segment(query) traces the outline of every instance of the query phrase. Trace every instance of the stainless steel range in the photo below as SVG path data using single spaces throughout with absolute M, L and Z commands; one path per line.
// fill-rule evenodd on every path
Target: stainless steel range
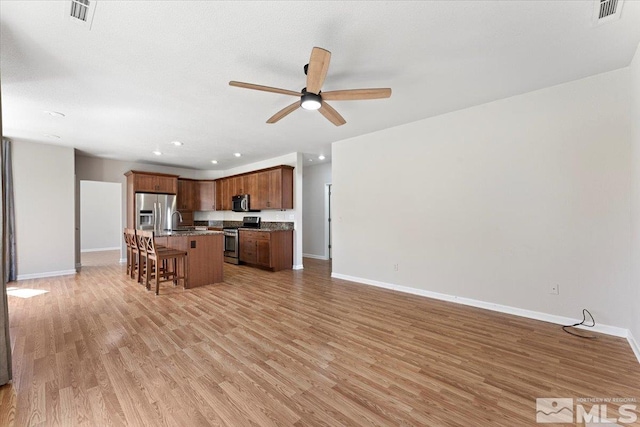
M 233 264 L 239 264 L 239 228 L 248 228 L 259 229 L 261 225 L 261 218 L 254 216 L 243 217 L 243 223 L 241 227 L 223 227 L 224 241 L 224 261 Z

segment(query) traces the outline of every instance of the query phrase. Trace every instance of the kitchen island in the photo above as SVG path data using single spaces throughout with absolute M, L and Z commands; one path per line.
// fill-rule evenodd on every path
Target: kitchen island
M 184 251 L 188 254 L 187 259 L 188 277 L 186 288 L 192 288 L 222 282 L 223 278 L 223 233 L 219 231 L 185 230 L 179 231 L 163 231 L 155 233 L 155 240 L 156 244 Z

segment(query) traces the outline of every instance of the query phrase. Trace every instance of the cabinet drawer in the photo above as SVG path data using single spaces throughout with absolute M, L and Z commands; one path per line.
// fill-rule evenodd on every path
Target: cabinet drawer
M 241 238 L 242 239 L 244 239 L 256 241 L 269 240 L 270 238 L 270 233 L 268 232 L 262 232 L 250 231 L 240 230 Z

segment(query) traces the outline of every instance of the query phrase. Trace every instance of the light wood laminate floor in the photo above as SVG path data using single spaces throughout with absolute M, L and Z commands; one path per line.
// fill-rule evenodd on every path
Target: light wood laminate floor
M 0 426 L 106 426 L 206 426 L 337 425 L 506 426 L 535 425 L 535 398 L 540 397 L 640 398 L 640 366 L 625 339 L 600 335 L 593 341 L 569 336 L 556 325 L 331 279 L 329 262 L 305 258 L 305 270 L 273 273 L 225 263 L 225 283 L 186 290 L 165 285 L 157 297 L 125 276 L 123 264 L 86 266 L 75 276 L 23 281 L 9 285 L 49 292 L 28 298 L 8 297 L 14 366 L 14 384 L 0 388 Z

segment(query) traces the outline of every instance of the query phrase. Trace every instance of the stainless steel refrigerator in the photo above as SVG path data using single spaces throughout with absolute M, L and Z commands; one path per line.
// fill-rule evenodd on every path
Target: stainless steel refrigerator
M 135 203 L 136 229 L 160 231 L 173 229 L 173 213 L 176 212 L 176 196 L 167 194 L 139 193 L 135 193 Z

